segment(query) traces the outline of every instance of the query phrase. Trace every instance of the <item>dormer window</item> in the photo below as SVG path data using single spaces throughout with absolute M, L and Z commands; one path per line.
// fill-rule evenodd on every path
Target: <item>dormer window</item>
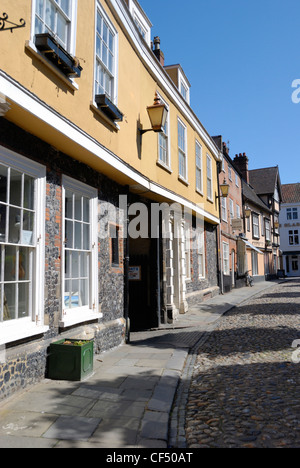
M 185 85 L 183 81 L 181 81 L 180 86 L 180 92 L 184 99 L 187 100 L 188 96 L 188 89 Z
M 177 65 L 173 65 L 165 66 L 164 68 L 178 89 L 184 100 L 189 104 L 190 104 L 190 84 L 186 76 L 183 71 L 182 67 L 178 64 Z
M 134 20 L 134 21 L 141 35 L 145 40 L 146 38 L 147 32 L 146 30 L 141 23 L 137 17 L 135 15 Z
M 185 101 L 189 104 L 190 102 L 190 86 L 183 72 L 183 70 L 179 69 L 178 68 L 179 80 L 179 90 Z
M 151 44 L 151 30 L 152 24 L 143 10 L 139 4 L 136 0 L 129 0 L 128 4 L 129 8 L 131 14 L 135 24 L 140 34 L 149 46 L 150 48 Z

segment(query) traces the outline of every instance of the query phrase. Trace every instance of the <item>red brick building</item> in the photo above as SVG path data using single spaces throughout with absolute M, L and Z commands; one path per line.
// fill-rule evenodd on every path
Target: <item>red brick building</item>
M 233 288 L 238 286 L 238 275 L 245 272 L 239 272 L 239 267 L 237 241 L 244 228 L 243 223 L 242 185 L 242 177 L 229 155 L 229 149 L 226 144 L 222 142 L 222 136 L 217 136 L 215 141 L 223 152 L 223 161 L 221 164 L 219 172 L 219 184 L 224 184 L 224 179 L 229 186 L 228 197 L 218 197 L 220 205 L 220 216 L 221 220 L 219 238 L 219 253 L 220 275 L 220 284 L 222 292 L 228 292 Z

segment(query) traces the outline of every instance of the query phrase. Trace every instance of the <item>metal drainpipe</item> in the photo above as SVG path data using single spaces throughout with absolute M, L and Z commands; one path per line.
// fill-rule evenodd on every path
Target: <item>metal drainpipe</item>
M 130 329 L 129 306 L 129 258 L 130 260 L 129 253 L 129 235 L 128 228 L 129 224 L 128 213 L 128 207 L 129 203 L 128 199 L 129 195 L 129 188 L 127 185 L 126 190 L 127 201 L 126 204 L 126 209 L 124 219 L 124 223 L 125 237 L 124 248 L 125 252 L 124 259 L 124 308 L 125 328 L 126 326 L 125 333 L 125 341 L 127 344 L 130 343 Z

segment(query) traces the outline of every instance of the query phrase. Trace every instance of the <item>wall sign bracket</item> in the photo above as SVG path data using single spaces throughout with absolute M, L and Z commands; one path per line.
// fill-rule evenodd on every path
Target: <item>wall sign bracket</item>
M 8 15 L 5 13 L 3 13 L 3 17 L 0 16 L 0 31 L 10 30 L 12 33 L 14 28 L 15 29 L 25 27 L 26 23 L 24 19 L 21 18 L 20 20 L 20 24 L 19 25 L 15 23 L 8 20 Z

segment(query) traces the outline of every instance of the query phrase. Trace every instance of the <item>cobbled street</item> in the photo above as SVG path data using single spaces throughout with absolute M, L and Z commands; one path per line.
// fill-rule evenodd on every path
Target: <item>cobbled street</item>
M 188 448 L 256 448 L 300 448 L 300 347 L 297 351 L 295 340 L 300 340 L 300 280 L 293 280 L 275 286 L 260 294 L 251 300 L 225 314 L 220 320 L 217 327 L 212 331 L 199 349 L 189 394 L 186 417 L 186 439 Z

